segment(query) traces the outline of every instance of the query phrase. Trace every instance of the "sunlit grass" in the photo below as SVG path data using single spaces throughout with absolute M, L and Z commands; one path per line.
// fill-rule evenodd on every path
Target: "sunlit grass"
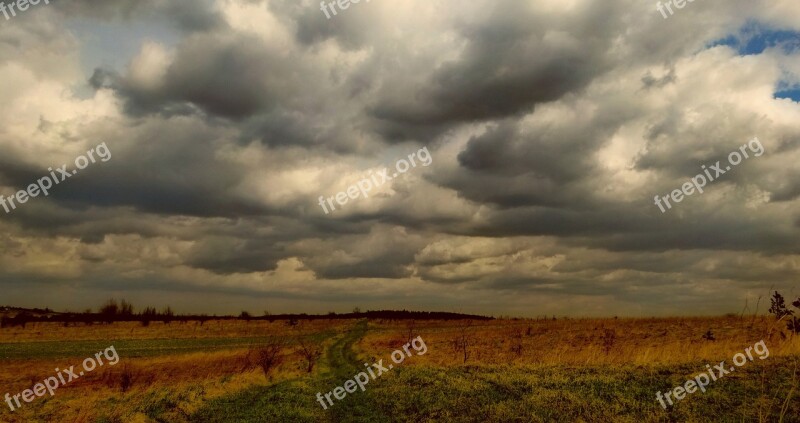
M 282 322 L 207 322 L 209 332 L 194 323 L 144 327 L 129 323 L 68 328 L 74 341 L 54 332 L 41 336 L 48 342 L 33 342 L 36 333 L 62 330 L 58 325 L 26 327 L 25 342 L 9 342 L 10 329 L 0 330 L 1 350 L 15 359 L 1 359 L 0 385 L 13 395 L 51 375 L 56 366 L 78 365 L 81 360 L 113 342 L 122 359 L 116 367 L 104 367 L 58 390 L 55 397 L 38 398 L 16 412 L 0 411 L 0 422 L 230 422 L 271 421 L 401 422 L 674 421 L 779 421 L 781 413 L 787 423 L 800 414 L 795 367 L 800 357 L 800 337 L 787 336 L 771 317 L 722 317 L 718 318 L 506 320 L 481 322 L 437 321 L 415 322 L 412 328 L 407 321 L 316 321 L 290 326 Z M 705 364 L 726 360 L 763 338 L 770 351 L 770 357 L 744 365 L 734 374 L 710 385 L 706 393 L 694 393 L 665 412 L 656 400 L 655 392 L 668 390 L 705 369 Z M 415 355 L 368 385 L 367 391 L 353 394 L 324 411 L 316 401 L 315 392 L 328 392 L 354 375 L 364 363 L 386 357 L 405 343 L 410 334 L 423 337 L 429 351 L 424 355 Z M 300 336 L 313 338 L 327 350 L 312 374 L 306 373 L 304 363 L 291 344 L 283 350 L 283 362 L 268 376 L 248 362 L 248 347 L 278 339 L 291 339 Z M 469 355 L 467 362 L 452 340 L 459 335 L 467 335 Z M 122 373 L 130 377 L 132 385 L 123 392 Z M 702 338 L 711 329 L 715 340 Z

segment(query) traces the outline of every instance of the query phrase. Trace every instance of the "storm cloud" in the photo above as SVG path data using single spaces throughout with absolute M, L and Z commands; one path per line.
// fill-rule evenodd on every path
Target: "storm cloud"
M 697 2 L 665 20 L 652 4 L 631 0 L 374 1 L 357 4 L 329 19 L 312 0 L 93 1 L 77 0 L 33 9 L 0 27 L 0 192 L 7 197 L 103 141 L 114 155 L 10 213 L 0 210 L 0 304 L 77 310 L 92 307 L 108 296 L 125 297 L 140 305 L 171 305 L 180 312 L 237 313 L 243 309 L 295 312 L 349 311 L 352 307 L 424 309 L 527 316 L 574 313 L 597 315 L 712 314 L 730 312 L 775 288 L 793 292 L 800 270 L 800 176 L 795 165 L 800 159 L 800 98 L 780 94 L 800 87 L 800 4 L 783 0 L 764 5 L 738 0 L 723 3 Z M 425 146 L 434 160 L 327 215 L 317 203 Z M 665 196 L 754 137 L 761 139 L 765 154 L 748 159 L 664 214 L 654 204 L 654 196 Z

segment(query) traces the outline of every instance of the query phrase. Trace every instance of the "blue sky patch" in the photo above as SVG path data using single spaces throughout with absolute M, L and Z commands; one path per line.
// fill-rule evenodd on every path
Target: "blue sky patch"
M 796 88 L 794 89 L 782 90 L 775 92 L 775 98 L 786 98 L 796 102 L 800 102 L 800 88 Z
M 731 34 L 726 37 L 711 43 L 711 47 L 721 45 L 729 46 L 737 50 L 738 54 L 743 55 L 755 55 L 763 53 L 767 48 L 779 47 L 783 49 L 784 53 L 791 54 L 800 50 L 800 32 L 787 30 L 781 30 L 770 28 L 757 22 L 749 22 L 741 28 L 737 34 Z

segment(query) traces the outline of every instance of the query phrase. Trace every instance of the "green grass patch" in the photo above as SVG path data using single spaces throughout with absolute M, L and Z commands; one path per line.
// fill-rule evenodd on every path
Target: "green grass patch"
M 564 367 L 530 368 L 505 366 L 442 368 L 401 368 L 371 388 L 379 407 L 399 422 L 548 422 L 552 421 L 677 422 L 697 422 L 704 421 L 727 422 L 756 421 L 778 421 L 781 408 L 794 382 L 792 375 L 793 363 L 787 359 L 771 359 L 770 363 L 752 363 L 709 385 L 706 393 L 695 392 L 665 411 L 656 400 L 656 392 L 668 390 L 680 384 L 704 368 L 704 364 L 671 368 L 627 367 Z M 800 402 L 796 395 L 790 399 L 784 422 L 798 421 L 796 416 L 800 415 Z
M 138 357 L 146 357 L 230 349 L 246 348 L 253 346 L 265 345 L 281 337 L 244 337 L 240 338 L 205 338 L 183 339 L 145 339 L 141 340 L 119 339 L 79 341 L 66 342 L 62 341 L 30 342 L 22 343 L 0 343 L 0 360 L 50 358 L 81 357 L 87 357 L 112 345 L 121 357 L 133 358 Z M 324 333 L 317 333 L 307 336 L 312 339 L 323 339 L 331 337 L 335 332 L 326 330 Z

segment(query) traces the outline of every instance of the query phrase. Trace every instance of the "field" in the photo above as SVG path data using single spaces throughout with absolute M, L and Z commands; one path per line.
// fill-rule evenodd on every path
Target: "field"
M 616 319 L 503 319 L 483 321 L 408 321 L 368 320 L 262 321 L 154 322 L 146 327 L 136 322 L 69 326 L 52 323 L 34 323 L 21 327 L 0 329 L 0 395 L 16 394 L 55 374 L 55 368 L 77 367 L 86 358 L 113 345 L 120 358 L 116 365 L 105 365 L 68 384 L 11 412 L 5 402 L 0 417 L 1 422 L 458 422 L 524 422 L 567 421 L 603 422 L 800 421 L 800 338 L 789 335 L 773 317 L 733 316 L 712 318 Z M 705 393 L 696 391 L 664 411 L 655 394 L 668 391 L 723 360 L 730 366 L 732 356 L 763 340 L 770 354 L 758 356 L 710 385 Z M 418 339 L 404 361 L 367 384 L 364 391 L 357 390 L 323 410 L 316 393 L 326 394 L 364 370 L 364 363 L 391 363 L 391 354 L 413 339 Z M 260 353 L 271 349 L 275 354 L 273 365 L 265 373 Z

